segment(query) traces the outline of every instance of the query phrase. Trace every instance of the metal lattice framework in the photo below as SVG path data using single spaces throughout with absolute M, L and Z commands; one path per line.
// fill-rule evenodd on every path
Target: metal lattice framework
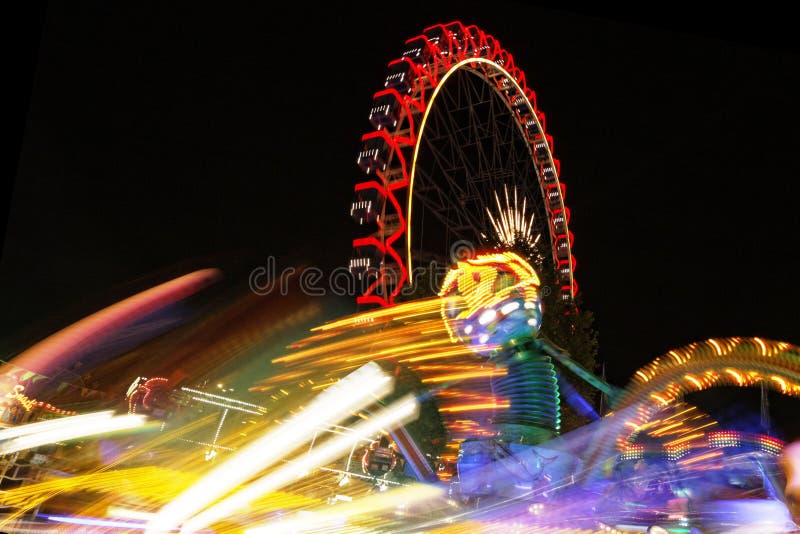
M 371 233 L 354 240 L 355 257 L 350 261 L 350 270 L 366 283 L 357 303 L 392 306 L 403 287 L 411 282 L 413 264 L 437 255 L 444 257 L 448 246 L 458 239 L 482 246 L 493 229 L 489 212 L 503 188 L 515 191 L 530 209 L 547 258 L 542 267 L 553 269 L 563 299 L 572 299 L 578 289 L 573 276 L 575 261 L 571 251 L 573 237 L 568 228 L 569 212 L 564 203 L 565 187 L 560 181 L 560 163 L 552 156 L 553 140 L 545 131 L 545 118 L 536 105 L 535 93 L 527 86 L 525 74 L 515 66 L 513 58 L 494 38 L 476 27 L 454 22 L 427 28 L 422 35 L 409 39 L 400 58 L 390 62 L 383 90 L 375 93 L 369 119 L 375 130 L 365 134 L 357 162 L 368 177 L 356 185 L 351 215 Z M 423 225 L 430 234 L 433 219 L 438 227 L 435 247 L 424 241 Z

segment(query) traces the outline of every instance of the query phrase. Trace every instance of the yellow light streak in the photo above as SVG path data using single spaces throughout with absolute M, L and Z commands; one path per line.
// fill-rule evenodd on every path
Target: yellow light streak
M 510 403 L 506 402 L 493 402 L 491 403 L 468 404 L 449 406 L 441 407 L 439 411 L 447 413 L 456 413 L 472 411 L 477 411 L 495 409 L 501 408 L 502 409 L 510 407 Z
M 768 351 L 765 343 L 760 338 L 756 337 L 752 338 L 760 347 L 762 356 L 766 356 L 768 355 Z
M 650 397 L 664 405 L 668 405 L 669 403 L 664 397 L 656 393 L 651 393 Z
M 698 390 L 700 390 L 704 388 L 703 384 L 696 378 L 690 374 L 686 374 L 684 378 L 689 381 L 696 386 Z
M 665 445 L 673 447 L 693 440 L 695 439 L 704 437 L 706 433 L 700 432 L 695 432 L 695 433 L 676 439 L 666 443 Z
M 337 423 L 344 419 L 350 411 L 375 398 L 381 398 L 393 390 L 393 378 L 381 370 L 377 364 L 371 362 L 358 369 L 316 397 L 307 409 L 279 427 L 252 441 L 209 472 L 195 484 L 160 510 L 147 525 L 147 532 L 161 532 L 170 530 L 236 486 L 260 471 L 280 460 L 311 437 L 317 427 L 325 423 Z
M 723 371 L 728 374 L 734 378 L 739 386 L 742 386 L 744 383 L 744 379 L 742 375 L 742 374 L 735 370 L 730 368 L 727 368 Z
M 677 462 L 680 465 L 689 465 L 722 456 L 722 451 L 716 450 L 685 459 Z
M 683 359 L 680 355 L 680 354 L 673 350 L 671 350 L 667 353 L 675 359 L 676 363 L 681 364 L 685 363 Z
M 286 532 L 318 532 L 330 528 L 341 529 L 341 522 L 357 516 L 372 515 L 385 510 L 408 506 L 418 502 L 427 502 L 444 497 L 444 491 L 442 487 L 424 484 L 415 484 L 411 486 L 390 490 L 341 504 L 310 510 L 300 516 L 296 515 L 286 519 L 272 521 L 263 525 L 250 528 L 244 531 L 248 534 L 268 534 Z
M 315 447 L 310 452 L 299 457 L 285 466 L 249 484 L 244 488 L 187 521 L 181 529 L 181 533 L 191 533 L 222 519 L 247 506 L 260 496 L 284 486 L 316 468 L 335 459 L 358 443 L 384 429 L 388 429 L 417 418 L 419 411 L 419 405 L 413 393 L 383 409 L 378 411 L 371 417 L 352 427 L 351 431 Z
M 770 378 L 780 386 L 782 392 L 785 393 L 787 390 L 787 383 L 785 379 L 776 375 L 772 375 Z
M 507 376 L 507 369 L 503 368 L 499 368 L 497 369 L 488 369 L 479 371 L 456 373 L 423 379 L 422 383 L 438 383 L 476 378 L 486 378 L 498 376 Z

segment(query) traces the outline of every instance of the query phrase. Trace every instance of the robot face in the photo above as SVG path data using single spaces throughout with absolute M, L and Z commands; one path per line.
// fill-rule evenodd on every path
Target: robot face
M 513 253 L 505 253 L 482 255 L 459 262 L 448 274 L 443 283 L 440 293 L 442 300 L 442 315 L 452 338 L 471 344 L 479 352 L 483 352 L 490 345 L 500 345 L 512 338 L 527 336 L 535 337 L 541 324 L 542 309 L 539 294 L 539 278 L 531 266 L 524 259 Z

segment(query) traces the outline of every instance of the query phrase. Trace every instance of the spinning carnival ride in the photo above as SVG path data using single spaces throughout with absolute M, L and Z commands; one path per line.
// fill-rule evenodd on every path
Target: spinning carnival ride
M 366 175 L 356 186 L 350 213 L 364 231 L 354 242 L 350 270 L 363 284 L 357 300 L 363 311 L 320 325 L 272 361 L 271 373 L 249 389 L 261 399 L 257 404 L 181 384 L 190 371 L 172 374 L 172 359 L 162 366 L 177 379 L 136 377 L 126 394 L 131 417 L 148 418 L 163 433 L 142 449 L 170 463 L 154 474 L 141 464 L 127 474 L 132 489 L 157 488 L 130 501 L 147 513 L 141 530 L 194 532 L 206 528 L 236 532 L 265 521 L 264 532 L 342 530 L 389 531 L 461 528 L 475 530 L 498 527 L 663 531 L 793 528 L 775 462 L 784 444 L 774 437 L 726 430 L 683 398 L 689 393 L 723 385 L 765 387 L 793 397 L 800 394 L 800 347 L 758 338 L 712 339 L 670 351 L 636 372 L 628 389 L 614 387 L 584 368 L 552 341 L 543 325 L 553 301 L 572 314 L 577 288 L 565 188 L 544 119 L 524 74 L 496 39 L 476 27 L 455 22 L 431 27 L 407 42 L 401 56 L 392 62 L 368 115 L 374 129 L 363 136 L 357 162 Z M 570 382 L 574 375 L 603 393 L 614 412 L 599 415 Z M 43 503 L 56 485 L 10 491 L 3 497 L 14 506 L 33 495 Z M 593 423 L 562 434 L 562 401 Z M 434 291 L 417 291 L 411 301 L 404 290 L 432 276 L 435 265 L 448 268 Z M 302 308 L 302 297 L 279 302 L 280 315 L 258 322 L 275 324 Z M 205 457 L 189 460 L 188 446 L 157 449 L 171 440 L 205 447 Z M 117 479 L 94 477 L 85 480 L 110 493 L 119 489 Z M 207 379 L 212 359 L 199 362 Z M 405 501 L 425 506 L 406 509 Z M 104 507 L 91 502 L 91 513 Z

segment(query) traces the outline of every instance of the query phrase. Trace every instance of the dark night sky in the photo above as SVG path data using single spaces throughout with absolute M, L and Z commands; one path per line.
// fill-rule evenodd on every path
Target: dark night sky
M 433 23 L 456 19 L 476 24 L 498 37 L 524 70 L 545 114 L 568 189 L 580 285 L 586 308 L 593 310 L 610 379 L 623 385 L 636 367 L 671 348 L 711 336 L 756 335 L 799 343 L 796 273 L 800 270 L 797 205 L 800 134 L 800 57 L 776 27 L 742 13 L 731 26 L 687 22 L 677 13 L 647 18 L 619 11 L 590 16 L 506 2 L 412 5 L 393 13 L 375 4 L 317 10 L 302 3 L 292 12 L 277 12 L 263 3 L 221 7 L 92 3 L 58 2 L 48 7 L 30 88 L 22 75 L 20 107 L 30 96 L 0 269 L 0 340 L 45 333 L 180 268 L 234 259 L 251 269 L 269 255 L 294 252 L 327 266 L 346 263 L 355 229 L 347 217 L 353 182 L 361 175 L 354 161 L 373 92 L 382 84 L 385 64 L 399 54 L 404 40 Z

